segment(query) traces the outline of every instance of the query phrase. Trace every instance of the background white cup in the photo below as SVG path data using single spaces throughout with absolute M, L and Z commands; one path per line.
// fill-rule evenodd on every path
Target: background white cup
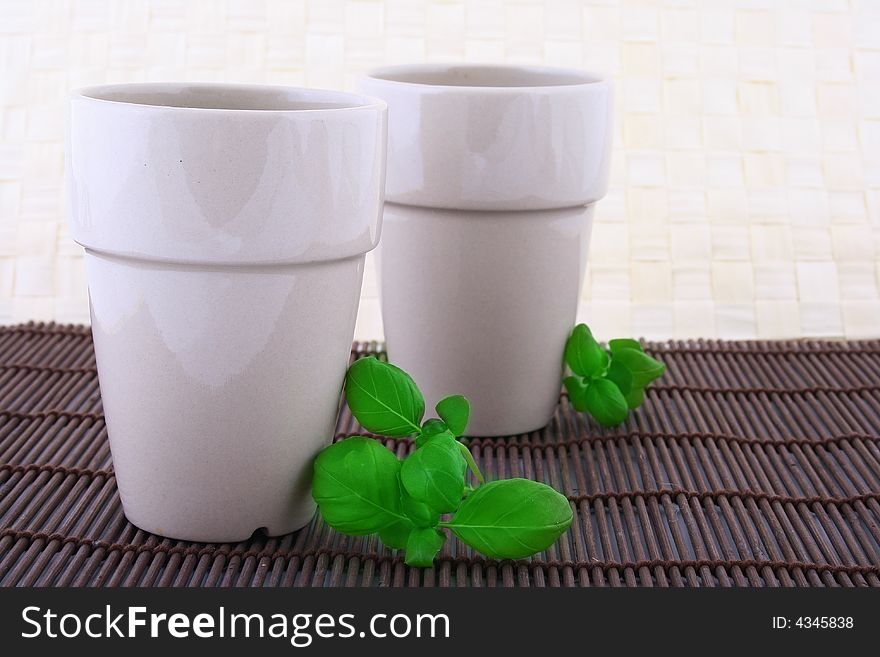
M 610 83 L 583 71 L 543 67 L 422 64 L 376 69 L 361 81 L 360 90 L 389 104 L 389 142 L 385 218 L 378 262 L 381 305 L 389 359 L 413 375 L 431 405 L 448 394 L 465 394 L 473 403 L 468 435 L 507 435 L 539 429 L 549 421 L 559 396 L 564 342 L 575 321 L 587 253 L 594 205 L 607 191 L 612 127 Z
M 71 97 L 67 150 L 73 238 L 85 247 L 98 371 L 117 482 L 126 516 L 144 530 L 180 539 L 227 542 L 246 539 L 259 527 L 276 536 L 307 524 L 315 509 L 310 493 L 311 459 L 330 441 L 352 340 L 365 256 L 378 242 L 384 179 L 386 112 L 384 102 L 352 94 L 281 87 L 185 84 L 138 84 L 84 88 Z

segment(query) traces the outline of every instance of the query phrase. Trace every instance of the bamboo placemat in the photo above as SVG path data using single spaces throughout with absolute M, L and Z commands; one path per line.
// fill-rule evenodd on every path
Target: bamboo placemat
M 412 569 L 372 538 L 348 538 L 331 531 L 317 519 L 298 533 L 272 539 L 260 536 L 236 545 L 197 544 L 165 539 L 139 530 L 125 520 L 116 490 L 88 326 L 29 324 L 0 329 L 0 585 L 305 586 L 879 586 L 880 577 L 880 341 L 840 342 L 738 342 L 694 341 L 651 344 L 648 350 L 668 364 L 668 374 L 649 390 L 645 405 L 620 428 L 605 431 L 561 403 L 549 427 L 526 435 L 469 441 L 473 453 L 488 478 L 523 476 L 551 483 L 569 497 L 576 513 L 571 532 L 546 553 L 524 561 L 501 563 L 482 558 L 451 539 L 434 569 Z M 346 411 L 338 420 L 338 437 L 361 430 Z M 352 356 L 378 352 L 377 344 L 355 344 Z M 402 456 L 409 441 L 387 441 Z

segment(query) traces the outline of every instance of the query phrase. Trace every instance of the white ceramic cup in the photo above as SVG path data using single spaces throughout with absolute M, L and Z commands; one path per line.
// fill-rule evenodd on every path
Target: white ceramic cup
M 381 303 L 389 360 L 411 373 L 431 406 L 448 394 L 465 394 L 472 403 L 469 436 L 510 435 L 539 429 L 549 422 L 559 397 L 564 343 L 575 321 L 589 243 L 594 203 L 607 192 L 612 125 L 610 82 L 583 71 L 543 67 L 422 64 L 375 69 L 360 82 L 360 90 L 389 104 L 389 141 L 385 215 L 378 261 Z
M 310 490 L 312 459 L 331 439 L 352 340 L 366 253 L 377 245 L 381 220 L 386 134 L 385 103 L 355 94 L 268 86 L 180 84 L 137 84 L 84 88 L 71 96 L 67 151 L 73 238 L 85 248 L 97 366 L 117 482 L 126 517 L 141 529 L 179 539 L 224 542 L 244 540 L 261 527 L 271 536 L 290 532 L 306 524 L 315 512 Z

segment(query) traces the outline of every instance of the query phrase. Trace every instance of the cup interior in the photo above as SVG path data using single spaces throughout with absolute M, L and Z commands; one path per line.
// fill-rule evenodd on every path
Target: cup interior
M 600 77 L 587 72 L 571 69 L 531 66 L 454 65 L 453 65 L 417 65 L 391 67 L 374 71 L 368 76 L 374 79 L 402 83 L 427 85 L 484 88 L 509 88 L 565 86 L 589 84 L 602 81 Z
M 374 100 L 355 94 L 331 91 L 257 85 L 205 84 L 153 84 L 148 83 L 98 86 L 80 90 L 79 95 L 90 99 L 146 106 L 216 110 L 273 111 L 296 111 L 356 108 L 374 104 Z

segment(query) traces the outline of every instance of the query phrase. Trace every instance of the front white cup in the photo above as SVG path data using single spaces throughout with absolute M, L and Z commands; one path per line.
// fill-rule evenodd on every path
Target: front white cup
M 138 84 L 84 88 L 71 96 L 67 151 L 73 238 L 85 247 L 97 365 L 116 478 L 125 514 L 137 527 L 171 538 L 217 542 L 241 541 L 262 527 L 270 536 L 291 532 L 307 523 L 315 510 L 309 491 L 313 456 L 331 439 L 354 329 L 366 253 L 378 242 L 384 181 L 386 114 L 384 102 L 354 94 L 267 86 L 179 84 Z
M 389 104 L 389 147 L 383 239 L 378 251 L 380 294 L 389 360 L 412 374 L 432 406 L 445 395 L 463 394 L 471 400 L 472 412 L 467 434 L 475 436 L 520 434 L 548 424 L 560 394 L 564 342 L 574 323 L 586 261 L 594 205 L 607 191 L 612 127 L 610 83 L 583 71 L 541 67 L 424 64 L 383 68 L 370 73 L 360 82 L 360 90 Z

